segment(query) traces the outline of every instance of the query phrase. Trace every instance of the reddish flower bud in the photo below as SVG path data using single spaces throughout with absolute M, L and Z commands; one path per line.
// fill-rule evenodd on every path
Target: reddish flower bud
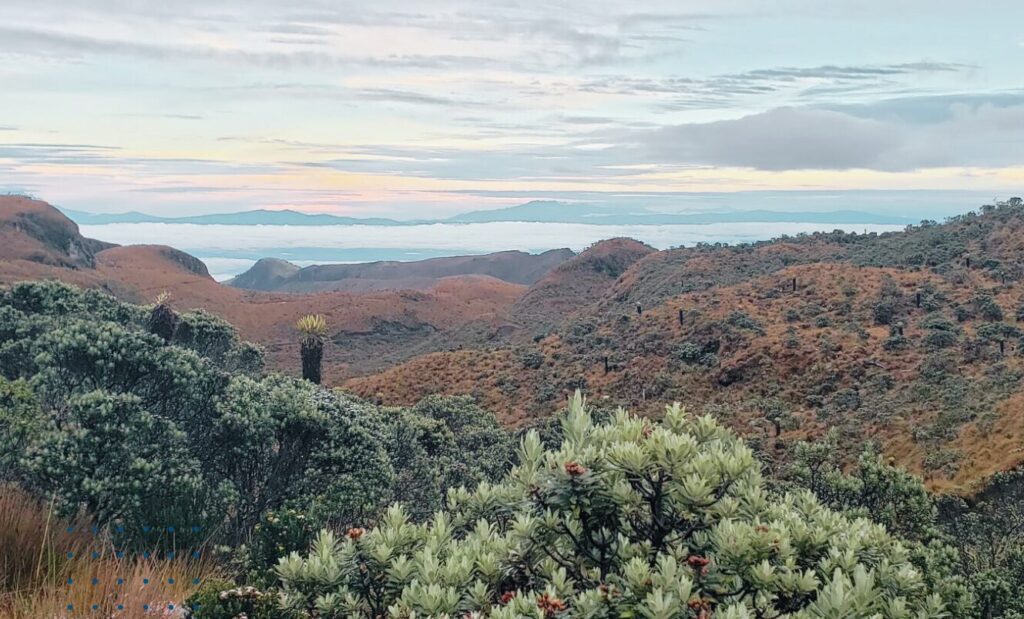
M 563 612 L 566 608 L 566 603 L 563 601 L 546 593 L 538 598 L 537 603 L 538 608 L 540 608 L 546 617 L 554 617 L 556 613 Z
M 565 462 L 564 468 L 566 472 L 571 476 L 576 477 L 580 476 L 586 473 L 587 469 L 581 465 L 575 462 Z
M 711 561 L 705 557 L 695 555 L 691 555 L 687 560 L 688 565 L 695 568 L 707 566 Z
M 710 560 L 705 557 L 695 555 L 691 555 L 687 560 L 687 564 L 701 575 L 705 575 L 707 573 Z

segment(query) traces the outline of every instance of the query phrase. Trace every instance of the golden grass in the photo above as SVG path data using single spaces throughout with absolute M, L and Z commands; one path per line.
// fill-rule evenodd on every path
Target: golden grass
M 674 393 L 695 409 L 708 405 L 727 406 L 736 413 L 726 423 L 742 434 L 750 431 L 749 422 L 760 414 L 749 406 L 764 384 L 780 385 L 779 397 L 792 404 L 791 413 L 802 421 L 799 430 L 785 433 L 786 441 L 817 437 L 838 420 L 856 429 L 860 437 L 878 441 L 895 463 L 922 476 L 930 489 L 942 492 L 971 492 L 979 480 L 1024 462 L 1024 389 L 1016 388 L 994 403 L 992 418 L 964 423 L 955 439 L 942 446 L 961 455 L 955 474 L 925 470 L 925 462 L 934 445 L 913 440 L 914 428 L 933 422 L 939 412 L 936 402 L 910 403 L 891 418 L 820 419 L 814 409 L 801 403 L 808 380 L 840 378 L 836 388 L 857 387 L 857 377 L 880 366 L 902 390 L 917 382 L 921 365 L 929 353 L 920 344 L 924 311 L 914 308 L 904 317 L 906 334 L 914 343 L 906 350 L 886 350 L 890 327 L 875 324 L 870 309 L 889 277 L 911 303 L 915 292 L 927 282 L 945 296 L 946 315 L 957 304 L 968 303 L 977 292 L 999 284 L 978 271 L 967 272 L 968 282 L 959 286 L 928 272 L 832 263 L 793 266 L 735 284 L 681 294 L 645 309 L 641 319 L 631 315 L 626 328 L 607 317 L 596 332 L 608 342 L 613 355 L 616 343 L 660 338 L 675 343 L 693 337 L 695 324 L 679 325 L 678 310 L 699 311 L 702 324 L 725 320 L 732 311 L 742 311 L 763 326 L 764 334 L 747 333 L 741 347 L 720 351 L 722 367 L 740 367 L 751 362 L 756 372 L 754 379 L 722 389 L 712 372 L 673 368 L 667 355 L 634 350 L 606 375 L 596 354 L 588 358 L 552 336 L 538 343 L 536 350 L 544 354 L 545 364 L 540 370 L 524 370 L 513 348 L 441 352 L 416 357 L 376 374 L 350 379 L 344 385 L 357 394 L 391 404 L 409 405 L 432 393 L 472 394 L 506 426 L 519 426 L 537 416 L 558 411 L 573 380 L 584 376 L 588 393 L 595 401 L 607 395 L 637 414 L 658 414 L 666 396 L 644 397 L 643 387 L 653 377 L 669 373 Z M 785 319 L 786 309 L 799 309 L 811 303 L 820 304 L 833 319 L 833 325 L 818 325 L 805 317 L 792 324 Z M 997 288 L 995 297 L 1010 321 L 1020 300 L 1020 285 Z M 961 375 L 977 380 L 988 365 L 963 363 L 957 368 Z M 1024 356 L 1009 352 L 1000 362 L 1012 371 L 1024 371 Z M 711 274 L 717 263 L 709 257 L 687 262 L 687 272 L 706 267 Z M 544 384 L 557 388 L 556 396 L 540 404 L 533 399 Z M 862 326 L 868 337 L 862 338 L 841 325 L 850 319 Z M 959 324 L 969 337 L 983 321 L 974 318 Z M 824 355 L 819 344 L 826 335 L 837 349 Z M 800 290 L 778 294 L 794 277 Z M 792 328 L 798 345 L 791 348 L 785 342 Z M 838 316 L 837 309 L 849 302 L 850 316 Z M 659 260 L 658 253 L 644 260 Z
M 0 619 L 72 619 L 97 617 L 127 619 L 182 616 L 182 605 L 204 580 L 220 576 L 214 565 L 200 556 L 151 557 L 128 553 L 118 556 L 108 542 L 92 534 L 89 522 L 81 519 L 72 523 L 56 518 L 50 505 L 37 501 L 12 485 L 0 485 Z

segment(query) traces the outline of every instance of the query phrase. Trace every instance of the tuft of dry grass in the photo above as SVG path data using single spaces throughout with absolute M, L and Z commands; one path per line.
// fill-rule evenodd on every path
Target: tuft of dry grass
M 117 552 L 101 534 L 94 535 L 90 523 L 83 518 L 70 522 L 56 518 L 51 505 L 38 501 L 13 485 L 1 485 L 0 490 L 0 619 L 73 619 L 94 617 L 128 619 L 183 616 L 183 603 L 205 580 L 220 577 L 217 568 L 201 554 L 196 558 L 191 555 L 169 557 Z
M 43 504 L 12 485 L 0 485 L 0 592 L 7 594 L 34 590 L 46 584 L 47 580 L 60 577 L 67 568 L 67 556 L 81 553 L 90 545 L 92 538 L 89 532 L 90 523 L 83 518 L 71 523 L 58 521 L 53 514 L 52 506 Z

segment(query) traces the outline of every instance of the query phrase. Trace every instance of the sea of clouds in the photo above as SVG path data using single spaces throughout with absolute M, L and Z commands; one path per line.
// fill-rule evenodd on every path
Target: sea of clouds
M 600 240 L 617 237 L 631 237 L 659 249 L 693 245 L 700 242 L 742 243 L 813 232 L 840 229 L 859 232 L 882 232 L 900 229 L 900 226 L 869 224 L 773 223 L 727 223 L 700 225 L 603 225 L 560 223 L 496 222 L 475 224 L 433 224 L 402 226 L 337 225 L 333 226 L 213 225 L 152 223 L 92 225 L 80 226 L 85 236 L 123 245 L 140 244 L 164 244 L 189 252 L 205 262 L 216 279 L 223 280 L 242 272 L 263 256 L 282 258 L 303 266 L 319 263 L 362 262 L 373 260 L 412 260 L 438 256 L 487 253 L 505 250 L 519 250 L 534 253 L 565 247 L 580 251 Z

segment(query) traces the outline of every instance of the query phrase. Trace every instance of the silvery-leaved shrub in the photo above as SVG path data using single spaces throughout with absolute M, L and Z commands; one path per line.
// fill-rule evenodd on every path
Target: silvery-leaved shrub
M 501 483 L 450 492 L 448 509 L 424 524 L 415 524 L 400 505 L 392 508 L 376 528 L 320 533 L 306 557 L 294 552 L 278 562 L 282 611 L 292 617 L 344 618 L 351 617 L 601 617 L 745 619 L 787 617 L 917 619 L 947 616 L 938 596 L 931 592 L 902 544 L 868 519 L 848 517 L 822 506 L 809 492 L 775 495 L 765 489 L 758 464 L 745 444 L 709 417 L 691 418 L 678 406 L 669 407 L 660 425 L 621 411 L 606 424 L 594 424 L 577 393 L 563 422 L 562 445 L 545 451 L 536 432 L 527 435 L 520 446 L 520 463 Z

